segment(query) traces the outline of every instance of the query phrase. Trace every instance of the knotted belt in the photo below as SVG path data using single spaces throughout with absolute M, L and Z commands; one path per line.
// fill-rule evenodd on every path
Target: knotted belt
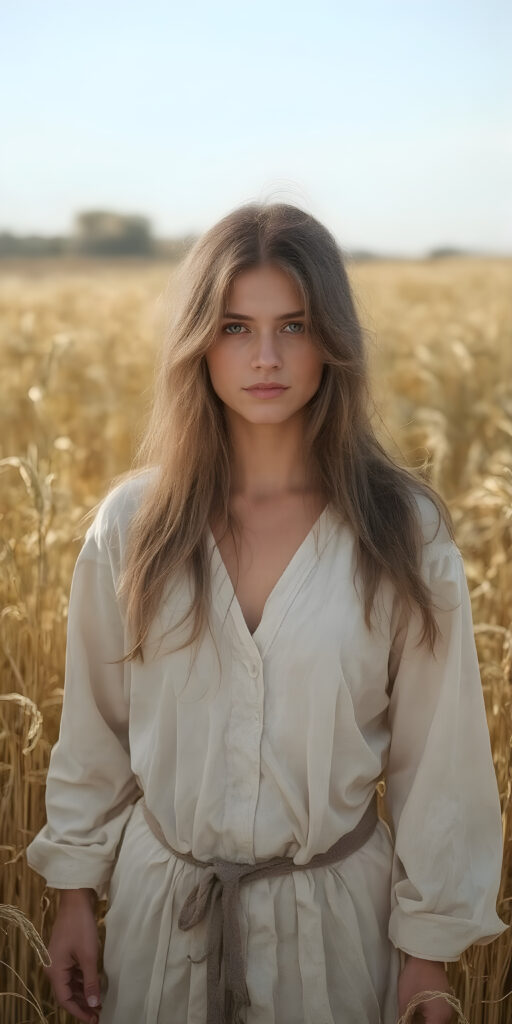
M 202 920 L 210 904 L 207 932 L 207 952 L 198 960 L 190 960 L 194 963 L 207 962 L 207 1009 L 206 1024 L 244 1024 L 240 1012 L 243 1007 L 251 1005 L 246 983 L 238 909 L 240 885 L 255 879 L 323 866 L 342 860 L 363 845 L 371 835 L 378 821 L 377 796 L 375 792 L 364 814 L 353 830 L 339 838 L 327 851 L 315 855 L 305 864 L 296 864 L 291 857 L 276 857 L 253 864 L 226 861 L 220 858 L 204 861 L 198 860 L 190 854 L 175 850 L 167 841 L 157 820 L 141 798 L 141 804 L 146 821 L 155 836 L 178 858 L 205 869 L 201 881 L 192 888 L 185 900 L 178 918 L 178 925 L 183 930 L 188 930 Z

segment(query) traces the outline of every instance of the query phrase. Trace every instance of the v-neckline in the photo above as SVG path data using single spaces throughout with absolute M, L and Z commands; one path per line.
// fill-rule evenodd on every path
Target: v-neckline
M 279 596 L 284 594 L 291 585 L 304 561 L 304 566 L 309 564 L 311 555 L 314 550 L 314 534 L 318 532 L 318 555 L 323 547 L 322 538 L 324 528 L 330 522 L 332 527 L 330 516 L 330 502 L 328 502 L 309 530 L 303 540 L 293 554 L 266 599 L 259 622 L 252 634 L 247 623 L 230 577 L 211 528 L 208 523 L 207 530 L 210 549 L 220 575 L 219 591 L 229 595 L 229 606 L 238 629 L 259 649 L 258 642 L 262 639 L 271 609 Z

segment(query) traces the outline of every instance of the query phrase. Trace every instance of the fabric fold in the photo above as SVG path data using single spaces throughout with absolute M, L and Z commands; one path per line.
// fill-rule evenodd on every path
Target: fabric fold
M 462 950 L 473 944 L 487 944 L 510 927 L 497 916 L 496 901 L 501 877 L 502 819 L 473 629 L 470 599 L 461 554 L 452 540 L 426 549 L 421 573 L 432 592 L 441 633 L 435 659 L 425 646 L 415 651 L 420 629 L 419 614 L 415 612 L 396 637 L 392 657 L 396 659 L 389 708 L 391 739 L 386 773 L 386 797 L 395 833 L 389 936 L 394 945 L 415 956 L 448 961 L 458 959 Z
M 378 823 L 377 798 L 375 791 L 360 820 L 354 829 L 340 837 L 328 850 L 315 855 L 305 864 L 298 864 L 288 857 L 273 857 L 261 863 L 249 864 L 227 862 L 218 857 L 202 864 L 190 853 L 177 851 L 166 839 L 160 824 L 142 798 L 141 803 L 143 814 L 152 832 L 174 856 L 203 869 L 203 876 L 192 888 L 185 899 L 178 918 L 178 927 L 186 931 L 198 924 L 208 911 L 207 951 L 197 960 L 188 959 L 195 963 L 207 962 L 207 1005 L 206 1024 L 244 1024 L 240 1011 L 251 1004 L 246 982 L 246 966 L 243 959 L 242 940 L 238 915 L 240 885 L 256 879 L 326 866 L 340 861 L 362 847 L 371 836 Z M 318 958 L 312 955 L 315 948 L 309 936 L 308 960 L 315 963 Z M 308 929 L 302 929 L 303 942 L 309 933 Z M 321 959 L 316 965 L 317 969 L 321 966 Z M 310 910 L 316 905 L 311 901 Z
M 123 832 L 142 789 L 131 767 L 128 733 L 130 708 L 125 692 L 125 670 L 123 665 L 110 663 L 123 654 L 124 627 L 116 600 L 111 566 L 90 528 L 73 572 L 69 601 L 64 693 L 59 736 L 51 752 L 46 782 L 47 822 L 26 848 L 27 864 L 46 878 L 49 888 L 93 888 L 101 900 L 108 895 L 108 885 Z

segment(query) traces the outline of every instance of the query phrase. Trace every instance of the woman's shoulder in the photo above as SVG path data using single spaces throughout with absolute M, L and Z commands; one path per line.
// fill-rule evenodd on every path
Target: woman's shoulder
M 130 471 L 114 484 L 107 493 L 94 508 L 94 517 L 85 535 L 85 542 L 91 541 L 95 544 L 99 552 L 108 555 L 109 549 L 113 546 L 118 549 L 123 547 L 129 525 L 139 506 L 146 488 L 154 481 L 157 471 L 157 467 L 147 467 L 140 470 Z
M 423 538 L 424 554 L 427 555 L 443 545 L 455 544 L 448 527 L 442 514 L 434 500 L 418 488 L 414 487 L 411 490 L 415 505 L 416 514 L 419 521 Z
M 422 491 L 415 489 L 414 495 L 417 513 L 421 526 L 423 537 L 423 544 L 420 565 L 422 574 L 431 587 L 436 580 L 439 586 L 451 586 L 452 582 L 456 582 L 459 587 L 464 573 L 464 563 L 462 554 L 452 533 L 444 517 L 434 501 Z

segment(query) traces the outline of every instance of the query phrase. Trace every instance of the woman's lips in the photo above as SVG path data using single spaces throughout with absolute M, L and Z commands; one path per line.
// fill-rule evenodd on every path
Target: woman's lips
M 264 388 L 252 387 L 246 389 L 248 393 L 260 398 L 269 398 L 276 397 L 284 393 L 288 387 L 280 386 L 278 387 L 268 387 Z

